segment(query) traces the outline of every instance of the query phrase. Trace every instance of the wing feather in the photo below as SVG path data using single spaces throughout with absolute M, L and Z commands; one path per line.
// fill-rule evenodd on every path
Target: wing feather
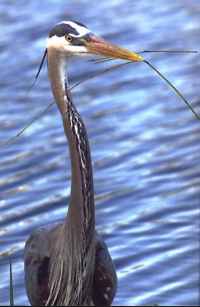
M 93 291 L 92 298 L 95 306 L 109 306 L 111 305 L 113 300 L 116 293 L 117 285 L 117 278 L 115 268 L 110 255 L 107 247 L 103 240 L 98 236 L 97 240 L 96 251 L 96 256 L 95 271 L 94 278 Z

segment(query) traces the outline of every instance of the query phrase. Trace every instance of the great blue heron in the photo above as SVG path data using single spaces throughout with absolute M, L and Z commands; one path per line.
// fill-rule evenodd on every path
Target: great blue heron
M 140 55 L 111 44 L 96 36 L 83 24 L 73 21 L 63 21 L 57 25 L 50 31 L 46 51 L 48 62 L 48 72 L 53 94 L 63 119 L 64 130 L 68 141 L 71 160 L 71 196 L 67 215 L 63 223 L 49 228 L 43 228 L 35 231 L 26 242 L 25 251 L 25 281 L 28 297 L 32 305 L 87 305 L 110 306 L 116 293 L 117 283 L 117 277 L 113 263 L 106 245 L 95 230 L 95 219 L 94 198 L 92 169 L 89 144 L 85 125 L 73 103 L 67 78 L 65 78 L 65 71 L 66 65 L 72 56 L 77 55 L 95 54 L 108 58 L 118 58 L 133 61 L 142 61 L 143 59 Z

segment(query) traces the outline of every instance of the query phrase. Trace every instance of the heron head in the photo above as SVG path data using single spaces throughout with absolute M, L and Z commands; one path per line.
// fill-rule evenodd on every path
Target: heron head
M 64 56 L 68 57 L 73 56 L 89 55 L 93 54 L 109 58 L 115 58 L 128 60 L 133 61 L 143 61 L 143 58 L 139 55 L 124 48 L 119 47 L 108 42 L 100 37 L 93 34 L 87 27 L 82 24 L 78 22 L 72 21 L 63 21 L 59 23 L 50 31 L 47 45 L 47 49 L 52 48 Z

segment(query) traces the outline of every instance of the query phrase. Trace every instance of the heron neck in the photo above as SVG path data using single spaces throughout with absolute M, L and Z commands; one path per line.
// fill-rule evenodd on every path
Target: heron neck
M 48 50 L 48 70 L 52 91 L 62 117 L 65 134 L 68 140 L 71 162 L 71 194 L 67 220 L 71 225 L 72 229 L 76 228 L 76 233 L 84 233 L 88 235 L 88 230 L 92 235 L 94 232 L 95 217 L 94 210 L 94 201 L 93 182 L 93 178 L 89 144 L 85 126 L 81 117 L 73 103 L 67 80 L 65 80 L 65 68 L 66 60 L 57 54 L 55 50 Z

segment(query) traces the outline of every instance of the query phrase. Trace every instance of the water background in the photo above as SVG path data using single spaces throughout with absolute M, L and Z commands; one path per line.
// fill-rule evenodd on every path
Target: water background
M 74 90 L 74 101 L 87 126 L 92 151 L 96 204 L 97 229 L 104 237 L 115 262 L 119 280 L 118 290 L 114 305 L 187 305 L 198 306 L 200 301 L 199 294 L 199 250 L 200 184 L 200 123 L 173 92 L 144 64 L 133 64 L 87 82 Z M 14 135 L 48 104 L 52 99 L 47 76 L 47 69 L 43 70 L 38 83 L 27 97 L 27 93 L 39 64 L 49 30 L 58 21 L 70 18 L 83 22 L 96 33 L 112 41 L 137 51 L 147 49 L 200 49 L 200 2 L 195 0 L 152 1 L 146 0 L 79 1 L 49 0 L 40 1 L 10 0 L 0 0 L 0 142 L 5 141 Z M 67 211 L 67 205 L 70 193 L 70 163 L 60 116 L 55 105 L 48 114 L 40 119 L 25 132 L 15 143 L 5 148 L 0 148 L 0 305 L 9 304 L 9 277 L 8 254 L 12 254 L 14 278 L 15 304 L 29 304 L 24 288 L 23 255 L 24 242 L 32 231 L 40 226 L 62 220 Z M 152 61 L 184 94 L 193 104 L 196 110 L 200 113 L 200 55 L 196 54 L 187 55 L 147 54 L 147 59 Z M 70 78 L 73 83 L 107 67 L 108 63 L 94 65 L 85 58 L 71 63 L 69 68 Z

